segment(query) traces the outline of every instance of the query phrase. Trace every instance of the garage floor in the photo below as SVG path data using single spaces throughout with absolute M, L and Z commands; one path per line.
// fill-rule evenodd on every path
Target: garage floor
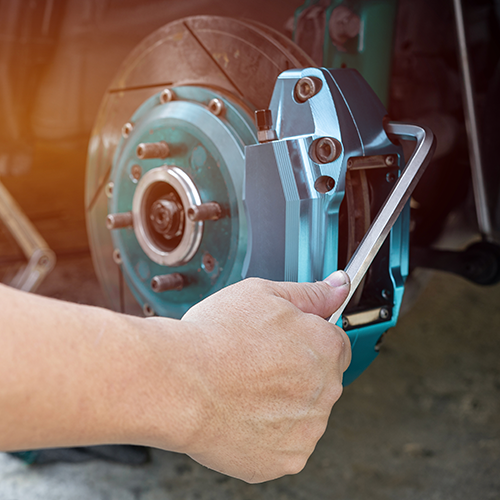
M 378 359 L 364 375 L 348 388 L 333 410 L 328 430 L 302 473 L 261 485 L 249 485 L 208 470 L 183 455 L 154 451 L 149 465 L 131 467 L 98 461 L 82 464 L 64 464 L 30 467 L 7 455 L 0 453 L 0 500 L 78 500 L 269 499 L 372 499 L 427 499 L 500 499 L 500 287 L 479 288 L 453 276 L 435 274 L 425 291 L 411 310 L 390 333 Z M 104 301 L 87 254 L 60 259 L 56 269 L 39 290 L 41 294 L 84 303 L 103 305 Z

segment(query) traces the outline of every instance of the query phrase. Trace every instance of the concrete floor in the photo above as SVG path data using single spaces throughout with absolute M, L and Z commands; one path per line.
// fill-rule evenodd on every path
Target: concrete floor
M 329 427 L 303 472 L 261 485 L 249 485 L 208 470 L 184 456 L 154 450 L 151 464 L 134 467 L 110 464 L 99 461 L 82 464 L 64 464 L 30 467 L 7 455 L 0 453 L 0 500 L 79 500 L 270 499 L 372 499 L 425 500 L 500 499 L 500 286 L 479 288 L 453 276 L 435 274 L 413 308 L 391 332 L 377 360 L 344 394 L 333 410 Z M 104 300 L 95 278 L 89 256 L 60 259 L 56 269 L 39 290 L 42 294 L 78 302 L 102 305 Z

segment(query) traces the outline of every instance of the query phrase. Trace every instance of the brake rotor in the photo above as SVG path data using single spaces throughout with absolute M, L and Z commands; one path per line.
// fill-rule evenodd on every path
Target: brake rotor
M 279 33 L 253 22 L 208 16 L 200 16 L 183 19 L 166 25 L 144 40 L 126 59 L 103 100 L 89 145 L 86 185 L 86 204 L 88 232 L 96 272 L 113 309 L 138 313 L 137 303 L 146 315 L 157 314 L 179 317 L 195 302 L 238 279 L 246 245 L 245 217 L 242 196 L 245 145 L 257 142 L 252 112 L 268 106 L 277 76 L 287 69 L 314 66 L 313 62 L 292 42 Z M 220 208 L 219 220 L 192 217 L 214 201 Z M 140 154 L 143 146 L 157 148 L 152 156 Z M 163 142 L 167 145 L 168 153 L 160 153 Z

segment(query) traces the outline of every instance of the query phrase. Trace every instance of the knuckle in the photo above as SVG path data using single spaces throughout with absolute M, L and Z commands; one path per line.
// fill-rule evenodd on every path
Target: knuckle
M 285 467 L 284 475 L 294 475 L 300 473 L 305 467 L 307 463 L 309 457 L 309 453 L 307 456 L 301 455 L 291 457 Z

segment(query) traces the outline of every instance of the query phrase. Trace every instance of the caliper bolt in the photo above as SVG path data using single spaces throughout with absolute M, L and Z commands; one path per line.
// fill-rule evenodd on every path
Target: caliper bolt
M 168 157 L 170 153 L 170 149 L 168 145 L 165 141 L 161 141 L 154 143 L 140 143 L 137 147 L 136 154 L 139 159 L 148 159 L 159 158 L 164 159 Z
M 163 104 L 170 102 L 175 99 L 175 94 L 171 89 L 167 88 L 161 92 L 160 97 L 160 102 Z
M 185 283 L 183 276 L 179 273 L 174 273 L 170 274 L 160 275 L 154 277 L 151 282 L 151 287 L 154 292 L 158 293 L 170 290 L 182 290 Z
M 215 202 L 208 202 L 210 203 L 205 203 L 188 208 L 187 214 L 190 220 L 196 222 L 200 221 L 213 220 L 217 220 L 221 218 L 222 212 L 221 206 Z
M 304 77 L 299 79 L 295 86 L 294 92 L 294 96 L 297 102 L 303 103 L 315 95 L 320 91 L 322 86 L 322 82 L 319 78 L 313 77 Z
M 310 150 L 310 155 L 314 162 L 322 164 L 333 162 L 335 160 L 339 157 L 342 151 L 342 146 L 339 141 L 333 138 L 329 137 L 324 137 L 316 139 L 311 145 Z
M 129 122 L 122 126 L 122 135 L 124 138 L 128 138 L 133 129 L 133 124 Z
M 106 219 L 106 226 L 108 230 L 118 229 L 123 228 L 129 227 L 133 225 L 133 216 L 131 211 L 123 213 L 109 214 Z
M 395 160 L 394 156 L 392 155 L 387 155 L 385 158 L 385 162 L 387 166 L 392 166 L 394 164 Z
M 277 139 L 276 131 L 273 129 L 272 114 L 270 109 L 255 110 L 255 118 L 258 131 L 258 139 L 260 143 L 263 143 L 275 140 Z
M 342 325 L 343 329 L 345 329 L 349 327 L 349 320 L 345 317 L 343 317 L 342 320 Z
M 382 307 L 380 310 L 379 317 L 382 319 L 388 319 L 390 314 L 389 309 L 385 307 Z

